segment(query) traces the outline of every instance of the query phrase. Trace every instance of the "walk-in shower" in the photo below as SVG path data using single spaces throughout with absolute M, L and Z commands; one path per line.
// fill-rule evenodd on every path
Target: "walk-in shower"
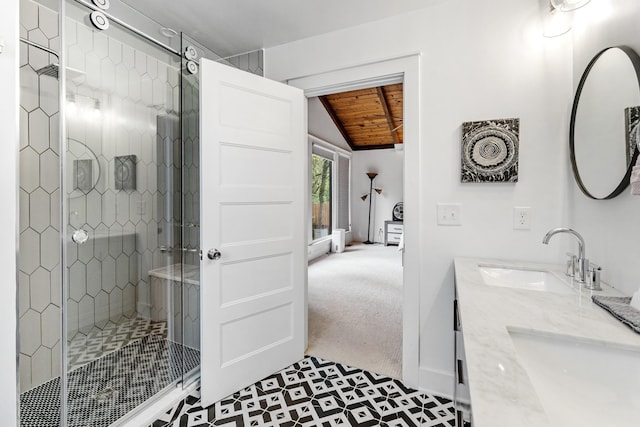
M 61 0 L 57 11 L 49 8 L 53 2 L 21 1 L 21 96 L 19 309 L 20 425 L 25 426 L 107 426 L 124 420 L 155 396 L 198 379 L 200 333 L 199 272 L 199 190 L 198 85 L 197 60 L 203 56 L 219 60 L 217 55 L 185 36 L 158 40 L 135 28 L 162 27 L 116 0 L 118 16 L 82 0 Z M 261 75 L 261 52 L 254 52 L 229 61 Z M 97 9 L 111 24 L 107 30 L 96 29 L 88 16 Z

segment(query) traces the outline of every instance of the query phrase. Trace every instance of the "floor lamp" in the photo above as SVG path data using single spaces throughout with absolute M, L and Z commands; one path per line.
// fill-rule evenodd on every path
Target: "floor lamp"
M 368 219 L 367 240 L 363 244 L 373 244 L 374 242 L 370 240 L 370 231 L 372 199 L 372 194 L 374 190 L 373 186 L 373 182 L 374 178 L 379 174 L 371 172 L 366 174 L 370 180 L 370 189 L 369 194 L 364 194 L 361 198 L 364 202 L 369 196 L 369 210 Z M 379 188 L 375 188 L 376 194 L 380 195 L 383 190 Z

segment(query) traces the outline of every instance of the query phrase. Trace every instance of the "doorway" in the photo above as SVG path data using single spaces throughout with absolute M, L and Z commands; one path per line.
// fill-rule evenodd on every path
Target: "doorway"
M 288 84 L 303 89 L 307 98 L 343 91 L 383 85 L 390 82 L 397 82 L 399 78 L 404 83 L 404 112 L 403 131 L 405 135 L 404 152 L 404 225 L 405 229 L 404 246 L 402 304 L 402 380 L 405 385 L 418 388 L 419 382 L 419 311 L 420 255 L 419 251 L 420 231 L 419 219 L 420 215 L 419 196 L 420 192 L 419 161 L 419 137 L 420 133 L 419 120 L 420 109 L 419 98 L 419 72 L 420 54 L 415 54 L 389 60 L 359 65 L 347 68 L 289 80 Z
M 394 214 L 394 207 L 402 206 L 403 194 L 403 84 L 400 77 L 397 82 L 375 87 L 350 90 L 308 99 L 308 130 L 311 147 L 311 244 L 313 248 L 308 271 L 309 339 L 306 354 L 398 379 L 402 378 L 402 294 L 403 276 L 401 239 L 403 228 L 402 216 L 399 211 Z M 321 248 L 326 252 L 330 245 L 330 253 L 320 256 Z

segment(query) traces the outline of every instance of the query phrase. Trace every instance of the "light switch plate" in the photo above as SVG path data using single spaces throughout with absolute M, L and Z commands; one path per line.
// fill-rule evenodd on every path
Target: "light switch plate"
M 438 225 L 461 226 L 461 204 L 457 203 L 437 203 L 437 221 Z

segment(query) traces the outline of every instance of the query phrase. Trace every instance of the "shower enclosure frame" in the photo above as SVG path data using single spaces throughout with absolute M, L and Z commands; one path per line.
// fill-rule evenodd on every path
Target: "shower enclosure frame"
M 66 262 L 68 258 L 67 248 L 70 226 L 68 222 L 69 210 L 67 199 L 68 186 L 65 175 L 68 163 L 67 154 L 68 147 L 67 138 L 67 120 L 66 99 L 67 87 L 66 62 L 67 50 L 64 46 L 65 35 L 66 0 L 60 0 L 58 15 L 59 34 L 61 39 L 60 53 L 20 36 L 20 42 L 41 50 L 58 58 L 58 64 L 57 76 L 49 75 L 58 79 L 58 116 L 59 126 L 57 138 L 59 143 L 59 188 L 60 194 L 59 249 L 60 271 L 59 275 L 61 300 L 59 318 L 61 335 L 60 340 L 61 365 L 60 370 L 60 426 L 67 426 L 67 413 L 65 409 L 68 392 L 68 368 L 66 359 L 69 334 L 67 322 L 67 308 L 69 272 Z M 187 377 L 184 366 L 180 366 L 182 374 L 179 379 L 145 402 L 142 407 L 135 408 L 120 419 L 124 421 L 133 417 L 154 401 L 161 398 L 170 389 L 177 387 L 187 388 L 196 382 L 199 377 L 198 371 L 192 373 Z M 145 41 L 153 44 L 174 56 L 182 64 L 180 52 L 173 48 L 159 41 L 130 25 L 108 14 L 108 17 L 127 31 L 131 32 Z M 178 84 L 180 94 L 178 103 L 179 133 L 178 137 L 182 142 L 182 78 Z M 83 0 L 73 0 L 91 10 L 101 10 L 94 5 Z M 183 195 L 185 182 L 180 171 L 181 186 Z M 18 317 L 16 326 L 18 330 L 16 336 L 20 335 L 20 321 Z M 180 252 L 180 262 L 183 263 L 183 252 Z M 182 158 L 184 154 L 184 145 L 181 143 Z M 20 382 L 18 381 L 17 390 L 20 395 Z M 181 224 L 180 229 L 183 234 L 185 229 Z M 18 338 L 17 347 L 19 352 L 20 343 Z M 181 66 L 180 75 L 185 70 Z M 179 202 L 183 209 L 183 199 Z M 179 220 L 183 222 L 182 212 Z M 181 305 L 184 298 L 180 298 Z
M 243 69 L 250 72 L 261 75 L 263 58 L 261 51 L 250 52 L 228 58 L 223 58 L 182 32 L 179 41 L 176 37 L 172 43 L 167 44 L 152 37 L 145 31 L 151 21 L 138 11 L 133 11 L 140 15 L 141 21 L 137 21 L 135 17 L 130 20 L 134 25 L 119 18 L 115 14 L 121 17 L 127 16 L 128 10 L 121 9 L 127 5 L 116 0 L 112 0 L 112 10 L 117 9 L 112 13 L 106 12 L 87 0 L 56 0 L 59 6 L 58 15 L 58 24 L 60 40 L 60 53 L 43 46 L 35 46 L 38 44 L 28 40 L 24 40 L 28 45 L 43 49 L 47 53 L 52 54 L 59 58 L 58 72 L 58 120 L 60 124 L 57 137 L 59 145 L 58 174 L 60 195 L 57 199 L 60 203 L 60 209 L 55 211 L 60 213 L 58 242 L 60 269 L 59 273 L 54 273 L 60 281 L 60 289 L 59 294 L 62 301 L 60 305 L 58 319 L 60 326 L 60 349 L 55 354 L 61 353 L 60 370 L 60 394 L 59 401 L 61 406 L 60 425 L 67 425 L 69 420 L 66 408 L 69 402 L 69 392 L 68 375 L 72 370 L 68 361 L 71 337 L 69 327 L 68 319 L 70 311 L 77 317 L 79 297 L 76 297 L 73 301 L 69 300 L 74 291 L 70 289 L 70 282 L 72 274 L 70 270 L 71 266 L 76 257 L 70 258 L 69 251 L 70 230 L 78 224 L 85 224 L 92 230 L 97 228 L 87 223 L 87 219 L 76 218 L 74 225 L 70 222 L 69 213 L 74 210 L 69 203 L 69 192 L 73 187 L 68 180 L 68 171 L 67 166 L 71 161 L 70 157 L 77 157 L 72 153 L 68 155 L 68 129 L 70 116 L 67 107 L 67 92 L 69 88 L 77 90 L 85 83 L 78 83 L 70 79 L 73 75 L 69 76 L 67 70 L 69 55 L 69 48 L 67 44 L 67 32 L 66 19 L 72 15 L 76 21 L 79 13 L 98 11 L 105 14 L 108 19 L 118 27 L 117 33 L 121 34 L 126 33 L 125 39 L 121 39 L 116 35 L 115 41 L 135 50 L 140 47 L 138 41 L 156 53 L 150 55 L 160 61 L 165 61 L 170 58 L 167 64 L 171 67 L 178 67 L 178 82 L 169 84 L 173 89 L 179 91 L 179 96 L 171 103 L 164 103 L 165 107 L 155 106 L 157 112 L 156 123 L 159 127 L 158 117 L 166 117 L 170 120 L 175 112 L 179 129 L 175 136 L 169 136 L 170 144 L 176 144 L 179 139 L 180 147 L 173 145 L 179 152 L 174 152 L 175 156 L 180 156 L 180 170 L 174 172 L 174 178 L 180 180 L 179 187 L 169 191 L 173 192 L 176 198 L 176 203 L 179 197 L 179 214 L 168 218 L 163 218 L 169 220 L 176 220 L 178 215 L 180 221 L 174 221 L 170 234 L 176 238 L 174 247 L 166 247 L 165 249 L 175 251 L 175 257 L 167 258 L 167 261 L 171 260 L 182 265 L 198 265 L 201 258 L 198 229 L 200 220 L 199 215 L 199 207 L 197 203 L 189 204 L 189 196 L 195 200 L 199 189 L 191 187 L 193 180 L 188 179 L 188 172 L 192 178 L 199 170 L 187 170 L 189 158 L 192 166 L 196 158 L 196 149 L 199 154 L 199 137 L 197 124 L 199 112 L 198 96 L 199 88 L 199 79 L 197 71 L 197 62 L 195 62 L 196 67 L 194 72 L 193 63 L 188 64 L 189 59 L 196 59 L 203 57 L 226 63 L 228 65 Z M 182 353 L 182 366 L 178 366 L 180 362 L 173 364 L 179 374 L 179 378 L 154 395 L 139 406 L 127 413 L 117 421 L 115 425 L 129 421 L 142 413 L 152 404 L 158 400 L 165 398 L 169 392 L 174 391 L 171 396 L 175 397 L 178 390 L 184 392 L 193 388 L 196 384 L 200 377 L 198 368 L 188 371 L 194 364 L 187 365 L 187 360 L 184 353 Z M 191 345 L 185 341 L 188 337 L 185 331 L 186 319 L 188 312 L 188 305 L 194 303 L 188 301 L 185 292 L 185 272 L 181 267 L 179 276 L 175 270 L 175 276 L 180 278 L 180 288 L 179 295 L 175 296 L 173 301 L 176 311 L 181 310 L 177 315 L 178 319 L 175 326 L 180 332 L 175 333 L 180 336 L 176 341 L 186 345 Z M 188 46 L 197 49 L 197 58 L 187 57 L 183 54 Z M 102 100 L 104 88 L 98 87 L 93 89 Z M 156 249 L 161 250 L 160 235 L 158 239 Z M 246 55 L 248 65 L 241 63 L 242 59 Z M 195 329 L 191 326 L 192 336 L 196 334 Z M 194 154 L 184 152 L 190 148 Z M 135 314 L 145 312 L 139 311 L 136 306 Z M 20 329 L 20 321 L 18 317 L 18 333 Z M 194 347 L 199 348 L 199 339 Z M 139 23 L 142 30 L 135 27 Z M 179 224 L 179 233 L 175 228 Z M 77 322 L 72 328 L 77 329 Z M 148 270 L 143 267 L 140 272 Z M 145 47 L 142 54 L 148 51 Z M 155 206 L 155 195 L 152 204 Z M 191 70 L 187 70 L 187 66 L 191 66 Z M 169 46 L 179 44 L 179 47 Z M 20 393 L 20 386 L 18 385 L 18 393 Z M 190 109 L 187 114 L 185 108 Z M 187 192 L 192 193 L 185 197 Z M 199 288 L 195 291 L 199 294 Z M 72 302 L 74 306 L 67 304 Z M 71 135 L 75 135 L 72 130 Z M 160 167 L 159 163 L 155 166 Z M 255 52 L 256 56 L 252 56 Z

